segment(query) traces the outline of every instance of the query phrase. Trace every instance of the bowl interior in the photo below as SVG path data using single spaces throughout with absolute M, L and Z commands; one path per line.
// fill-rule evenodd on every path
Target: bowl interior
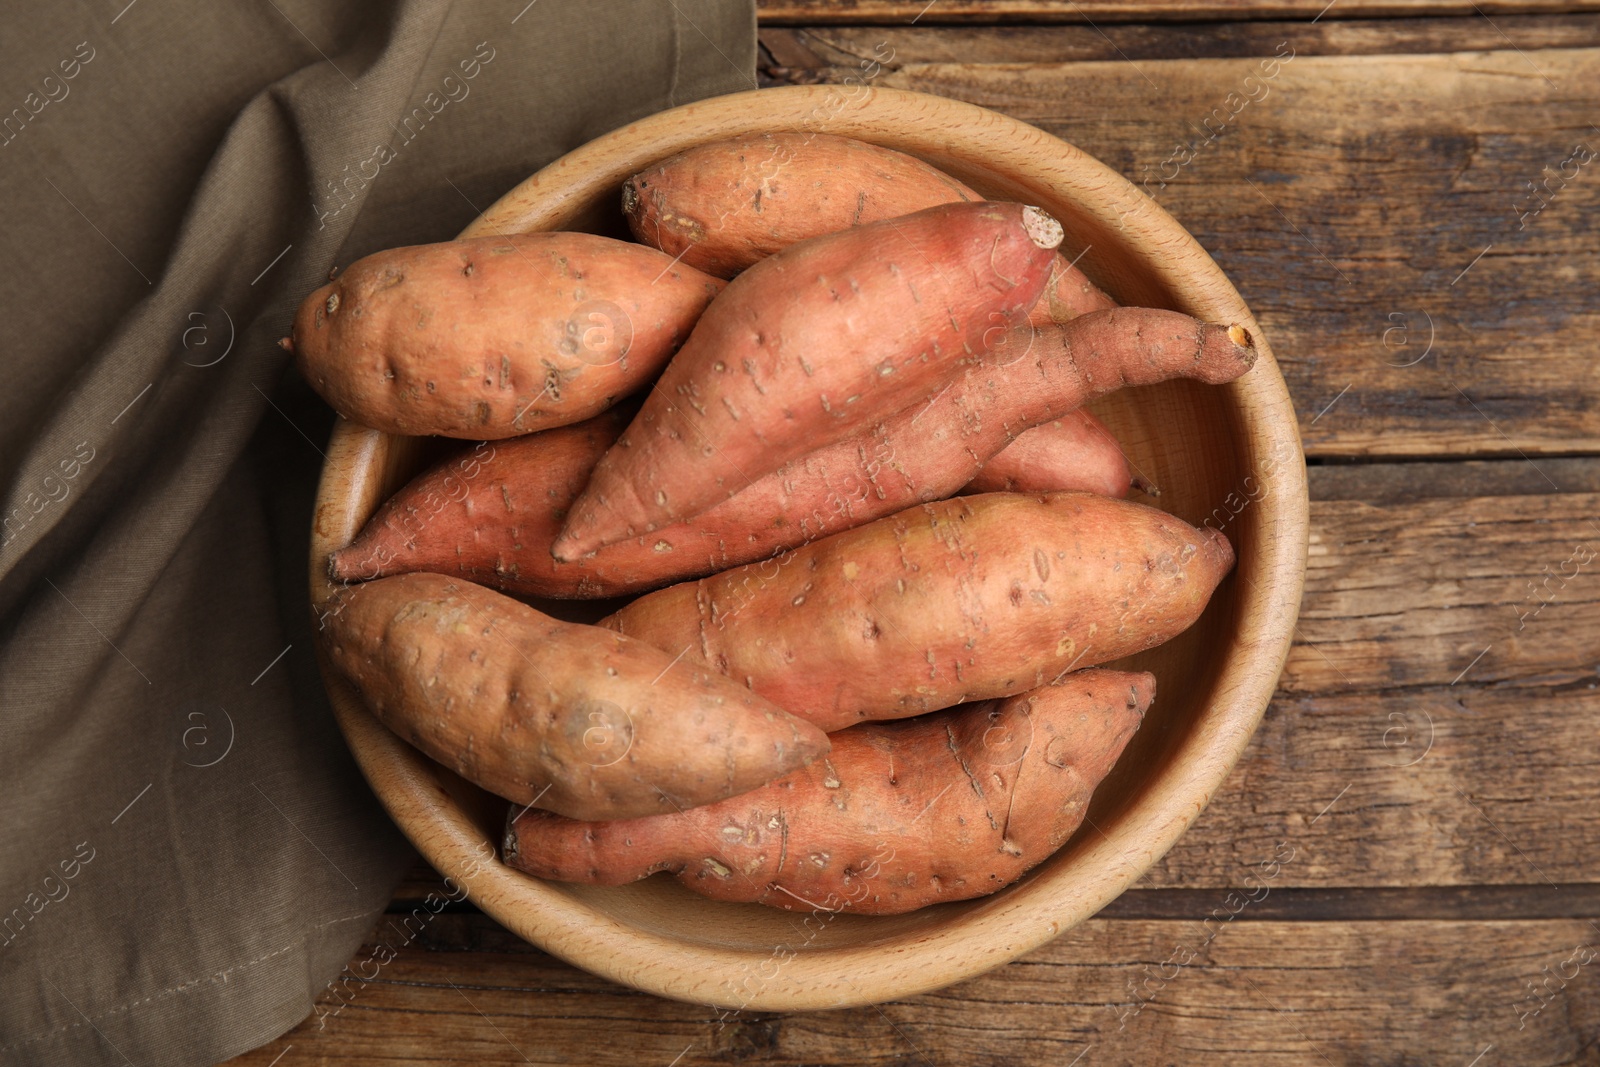
M 1160 498 L 1143 500 L 1199 526 L 1209 520 L 1229 534 L 1240 560 L 1194 628 L 1165 645 L 1116 664 L 1155 673 L 1158 693 L 1144 724 L 1094 798 L 1083 826 L 1068 844 L 1015 885 L 988 898 L 936 906 L 896 917 L 831 914 L 819 923 L 762 906 L 712 903 L 663 875 L 616 889 L 541 882 L 499 865 L 485 851 L 499 839 L 507 806 L 417 754 L 370 718 L 349 686 L 325 669 L 337 714 L 368 777 L 396 820 L 439 870 L 467 882 L 480 906 L 519 934 L 584 967 L 665 995 L 716 1004 L 784 1009 L 882 1000 L 948 982 L 1010 959 L 1098 909 L 1155 861 L 1196 814 L 1248 740 L 1282 665 L 1303 570 L 1305 493 L 1296 426 L 1276 366 L 1265 350 L 1259 365 L 1238 384 L 1214 388 L 1183 381 L 1117 392 L 1090 405 L 1115 433 L 1136 472 L 1160 488 Z M 562 228 L 625 234 L 618 204 L 621 178 L 687 147 L 754 129 L 827 129 L 919 155 L 989 196 L 1038 204 L 1062 220 L 1069 234 L 1065 252 L 1122 304 L 1164 307 L 1261 331 L 1220 271 L 1176 223 L 1145 202 L 1128 225 L 1126 204 L 1142 194 L 1094 161 L 1037 130 L 965 104 L 879 90 L 818 122 L 816 105 L 828 87 L 762 91 L 678 109 L 701 117 L 670 123 L 671 112 L 617 132 L 549 167 L 489 209 L 467 234 Z M 380 502 L 453 443 L 392 437 L 341 421 L 331 444 L 313 542 L 313 600 L 332 592 L 314 563 L 352 537 Z M 980 130 L 931 130 L 907 121 L 907 106 L 984 119 Z M 586 619 L 581 604 L 531 602 L 565 618 Z M 1291 447 L 1289 462 L 1262 465 Z

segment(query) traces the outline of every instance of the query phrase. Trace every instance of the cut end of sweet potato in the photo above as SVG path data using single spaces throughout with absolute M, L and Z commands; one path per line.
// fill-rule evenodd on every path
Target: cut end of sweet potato
M 1041 249 L 1057 249 L 1064 239 L 1064 229 L 1058 221 L 1038 207 L 1028 206 L 1023 209 L 1022 217 L 1024 228 L 1032 242 Z
M 1253 338 L 1247 329 L 1239 324 L 1234 324 L 1228 327 L 1228 337 L 1236 346 L 1250 350 L 1248 358 L 1253 365 L 1255 357 Z

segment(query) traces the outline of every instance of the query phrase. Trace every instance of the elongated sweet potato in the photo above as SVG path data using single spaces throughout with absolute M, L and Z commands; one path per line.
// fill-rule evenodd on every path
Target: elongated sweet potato
M 1166 513 L 1131 502 L 1071 492 L 1044 494 L 985 494 L 931 503 L 806 545 L 781 556 L 647 594 L 600 622 L 628 635 L 710 666 L 824 730 L 835 731 L 862 720 L 906 717 L 968 701 L 1011 695 L 1046 684 L 1066 671 L 1105 662 L 1161 644 L 1193 624 L 1235 559 L 1232 546 L 1217 529 L 1199 530 Z
M 1045 491 L 1080 490 L 1118 498 L 1126 497 L 1133 481 L 1128 460 L 1111 432 L 1093 414 L 1082 408 L 1027 430 L 988 460 L 965 489 L 970 492 Z
M 351 544 L 329 556 L 329 574 L 335 581 L 352 582 L 417 571 L 443 572 L 520 595 L 556 598 L 601 598 L 641 591 L 758 560 L 831 531 L 860 524 L 906 505 L 876 497 L 846 498 L 829 485 L 830 471 L 857 469 L 852 447 L 841 443 L 794 462 L 692 520 L 668 525 L 646 536 L 626 539 L 570 562 L 557 561 L 549 551 L 567 513 L 603 452 L 614 442 L 626 421 L 610 410 L 585 422 L 478 448 L 435 464 L 387 501 Z
M 1255 352 L 1235 344 L 1227 330 L 1169 312 L 1125 309 L 1108 318 L 1095 315 L 1037 333 L 1019 330 L 1006 364 L 995 361 L 971 366 L 950 388 L 844 440 L 792 461 L 699 515 L 565 563 L 551 557 L 550 546 L 595 463 L 625 425 L 626 413 L 615 408 L 581 424 L 479 447 L 423 473 L 382 508 L 352 545 L 332 554 L 329 571 L 336 580 L 351 581 L 420 570 L 448 573 L 512 592 L 533 596 L 594 598 L 630 593 L 768 558 L 779 551 L 954 493 L 993 463 L 1017 476 L 1012 448 L 1033 449 L 1029 427 L 1124 381 L 1145 385 L 1178 374 L 1215 382 L 1238 376 L 1250 366 Z M 1080 461 L 1078 472 L 1054 466 L 1019 475 L 1049 480 L 1017 488 L 1111 490 L 1127 483 L 1090 484 L 1086 475 L 1122 458 L 1113 441 L 1099 466 Z
M 557 621 L 517 601 L 467 582 L 432 574 L 409 574 L 349 587 L 325 619 L 325 647 L 334 666 L 357 688 L 374 714 L 404 739 L 469 780 L 518 804 L 530 804 L 577 818 L 627 818 L 702 804 L 744 792 L 795 769 L 829 749 L 826 736 L 736 684 L 606 629 Z
M 1154 693 L 1154 677 L 1147 673 L 1090 670 L 1068 674 L 1060 683 L 1014 697 L 971 705 L 904 722 L 859 725 L 835 735 L 830 755 L 752 792 L 692 810 L 623 821 L 591 823 L 530 811 L 509 821 L 504 848 L 506 862 L 539 877 L 615 886 L 666 870 L 695 892 L 720 900 L 762 903 L 786 909 L 846 910 L 868 914 L 897 914 L 935 903 L 981 897 L 1011 883 L 1060 847 L 1081 824 L 1091 795 L 1139 726 Z
M 397 434 L 432 434 L 480 440 L 498 439 L 582 420 L 648 383 L 683 342 L 700 313 L 725 284 L 650 248 L 585 233 L 560 232 L 489 237 L 393 249 L 363 258 L 305 299 L 296 316 L 292 338 L 285 340 L 307 381 L 342 415 L 374 428 Z
M 712 275 L 729 279 L 761 259 L 808 238 L 911 213 L 944 203 L 982 201 L 983 197 L 953 177 L 910 155 L 847 137 L 815 133 L 781 132 L 748 135 L 689 149 L 631 177 L 622 188 L 622 207 L 636 238 Z M 1029 320 L 1041 326 L 1116 305 L 1074 265 L 1058 255 L 1043 296 L 1033 308 Z
M 697 514 L 792 459 L 840 439 L 914 400 L 931 382 L 950 374 L 958 361 L 985 349 L 990 334 L 1005 336 L 995 322 L 1017 320 L 1038 296 L 1062 233 L 1059 224 L 1039 210 L 1012 204 L 953 204 L 809 240 L 764 260 L 735 279 L 705 314 L 617 444 L 604 456 L 552 549 L 558 559 L 571 560 L 600 547 Z

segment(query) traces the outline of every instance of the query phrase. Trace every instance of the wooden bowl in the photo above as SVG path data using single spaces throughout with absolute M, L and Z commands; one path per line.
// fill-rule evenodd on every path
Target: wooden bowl
M 765 1011 L 823 1009 L 885 1001 L 941 987 L 1010 961 L 1097 912 L 1161 857 L 1196 818 L 1245 748 L 1275 688 L 1297 616 L 1305 568 L 1308 504 L 1296 419 L 1281 375 L 1249 310 L 1218 266 L 1178 223 L 1121 176 L 1069 144 L 1001 114 L 944 98 L 884 89 L 802 86 L 741 93 L 680 107 L 615 130 L 556 161 L 503 196 L 464 235 L 581 228 L 623 236 L 618 189 L 626 176 L 686 148 L 749 132 L 795 130 L 848 135 L 919 156 L 989 196 L 1043 206 L 1068 230 L 1066 254 L 1123 304 L 1173 308 L 1209 321 L 1245 324 L 1262 358 L 1242 380 L 1221 388 L 1178 382 L 1115 393 L 1093 406 L 1118 435 L 1138 471 L 1161 488 L 1158 505 L 1192 523 L 1221 526 L 1234 543 L 1239 561 L 1197 624 L 1182 637 L 1128 661 L 1157 674 L 1157 698 L 1138 735 L 1095 796 L 1082 830 L 1023 880 L 991 896 L 891 917 L 819 914 L 812 918 L 755 905 L 729 905 L 697 897 L 664 875 L 616 889 L 546 883 L 503 866 L 496 858 L 506 805 L 452 775 L 397 738 L 366 711 L 355 691 L 322 663 L 332 707 L 366 777 L 399 826 L 436 869 L 465 886 L 475 904 L 512 931 L 564 960 L 628 986 L 688 1002 Z M 312 601 L 319 605 L 332 591 L 321 567 L 328 553 L 348 543 L 381 502 L 418 470 L 437 445 L 424 439 L 393 437 L 341 420 L 329 444 L 312 534 Z

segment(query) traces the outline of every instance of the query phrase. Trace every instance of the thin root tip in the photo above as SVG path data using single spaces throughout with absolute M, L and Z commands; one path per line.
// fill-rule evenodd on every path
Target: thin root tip
M 285 336 L 277 342 L 278 346 L 286 352 L 294 352 L 294 345 L 292 336 Z
M 1136 475 L 1130 480 L 1133 489 L 1150 497 L 1157 498 L 1162 494 L 1159 486 L 1141 476 Z

